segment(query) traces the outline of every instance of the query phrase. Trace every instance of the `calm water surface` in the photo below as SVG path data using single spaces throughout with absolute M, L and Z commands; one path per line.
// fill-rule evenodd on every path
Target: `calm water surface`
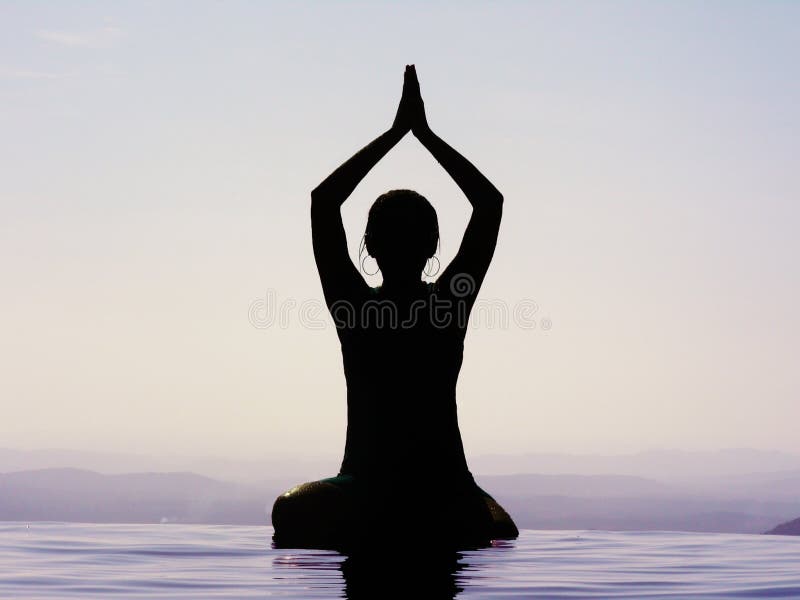
M 145 598 L 149 599 L 250 598 L 353 598 L 412 597 L 447 598 L 800 598 L 800 537 L 659 532 L 523 531 L 518 541 L 500 543 L 488 549 L 427 558 L 424 553 L 383 551 L 367 558 L 348 558 L 334 552 L 272 549 L 269 527 L 182 525 L 110 525 L 49 523 L 0 523 L 0 599 L 59 598 Z

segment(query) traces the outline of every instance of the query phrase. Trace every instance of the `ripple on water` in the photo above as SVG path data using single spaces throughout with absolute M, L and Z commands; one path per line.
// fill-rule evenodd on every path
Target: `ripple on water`
M 800 598 L 800 537 L 663 532 L 523 531 L 518 540 L 497 542 L 490 548 L 432 558 L 420 553 L 401 552 L 349 558 L 330 551 L 272 549 L 270 527 L 259 527 L 168 524 L 146 525 L 110 525 L 51 523 L 1 523 L 0 528 L 0 598 L 145 598 L 149 599 L 281 597 L 298 599 L 400 597 L 424 590 L 428 598 L 770 598 Z

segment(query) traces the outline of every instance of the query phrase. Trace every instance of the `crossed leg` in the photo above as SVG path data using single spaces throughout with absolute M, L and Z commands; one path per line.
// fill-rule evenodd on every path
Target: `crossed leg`
M 425 486 L 409 495 L 406 484 L 397 483 L 396 494 L 384 491 L 380 505 L 365 500 L 371 496 L 357 486 L 354 477 L 347 475 L 339 476 L 301 484 L 292 488 L 277 498 L 273 506 L 272 517 L 276 545 L 285 547 L 338 548 L 349 543 L 358 535 L 365 536 L 384 535 L 390 537 L 409 533 L 407 526 L 416 526 L 427 534 L 459 537 L 463 535 L 465 540 L 512 539 L 518 537 L 518 530 L 510 516 L 495 499 L 477 485 L 447 505 L 438 505 L 426 493 Z M 376 523 L 381 525 L 381 532 L 371 530 Z M 439 506 L 438 510 L 428 506 Z

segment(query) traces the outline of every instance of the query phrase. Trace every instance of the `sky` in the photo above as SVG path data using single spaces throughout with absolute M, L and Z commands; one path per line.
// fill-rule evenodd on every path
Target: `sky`
M 498 246 L 468 333 L 458 395 L 460 424 L 467 453 L 620 452 L 660 448 L 696 450 L 743 446 L 800 453 L 798 377 L 800 216 L 800 84 L 795 67 L 800 48 L 800 4 L 789 2 L 229 2 L 0 2 L 0 441 L 3 446 L 251 456 L 341 456 L 345 432 L 345 385 L 335 328 L 325 314 L 311 249 L 308 194 L 331 170 L 392 125 L 406 64 L 416 64 L 430 127 L 480 168 L 505 195 L 504 215 Z M 452 258 L 470 213 L 467 201 L 439 164 L 409 135 L 366 177 L 342 210 L 354 259 L 372 200 L 389 188 L 413 188 L 429 198 L 440 214 L 442 263 Z

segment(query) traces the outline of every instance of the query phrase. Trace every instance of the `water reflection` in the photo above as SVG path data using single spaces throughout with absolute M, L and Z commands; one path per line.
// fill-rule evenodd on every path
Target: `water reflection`
M 273 580 L 276 588 L 282 591 L 286 597 L 308 599 L 315 598 L 342 598 L 344 589 L 340 569 L 344 558 L 341 554 L 331 551 L 299 550 L 284 550 L 273 559 Z
M 463 554 L 454 551 L 426 552 L 404 550 L 400 552 L 380 552 L 356 554 L 347 557 L 341 564 L 341 571 L 345 582 L 344 597 L 353 600 L 384 598 L 424 598 L 434 600 L 452 600 L 464 589 L 459 575 L 467 566 L 463 561 Z
M 422 597 L 433 600 L 454 600 L 472 580 L 481 579 L 480 568 L 470 564 L 470 556 L 477 557 L 474 551 L 459 551 L 429 548 L 399 548 L 379 548 L 346 554 L 333 551 L 284 549 L 272 562 L 278 579 L 282 579 L 284 585 L 293 583 L 321 593 L 320 597 L 342 597 L 351 600 L 386 598 L 411 598 Z

